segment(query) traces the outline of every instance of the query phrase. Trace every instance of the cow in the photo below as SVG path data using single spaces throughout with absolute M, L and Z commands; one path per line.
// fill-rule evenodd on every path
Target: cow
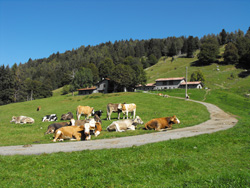
M 13 116 L 11 121 L 10 122 L 10 123 L 14 122 L 16 124 L 27 124 L 25 123 L 29 124 L 33 124 L 35 121 L 33 118 L 25 116 L 16 116 L 18 117 L 14 116 Z
M 156 118 L 149 121 L 145 124 L 145 129 L 148 130 L 153 129 L 159 131 L 163 131 L 168 129 L 172 129 L 172 125 L 175 124 L 179 124 L 180 122 L 180 121 L 175 115 L 171 117 L 168 117 Z
M 121 103 L 116 104 L 112 103 L 108 103 L 110 104 L 107 104 L 107 120 L 111 120 L 111 118 L 112 112 L 117 113 L 118 113 L 118 118 L 116 119 L 120 119 L 120 113 L 122 112 L 119 108 L 118 110 L 118 105 Z
M 78 141 L 83 140 L 90 140 L 91 136 L 90 135 L 90 131 L 93 130 L 96 137 L 97 136 L 98 136 L 102 130 L 101 125 L 99 122 L 95 122 L 93 118 L 92 120 L 91 120 L 83 125 L 79 126 L 70 126 L 62 127 L 56 130 L 55 134 L 54 132 L 54 137 L 53 142 L 56 142 L 57 140 L 62 141 L 65 139 L 76 140 Z
M 69 126 L 70 124 L 70 122 L 57 122 L 59 123 L 54 123 L 49 125 L 46 132 L 44 133 L 45 135 L 48 134 L 52 134 L 53 133 L 58 129 L 65 126 Z
M 57 121 L 57 115 L 56 114 L 52 114 L 50 115 L 46 115 L 42 118 L 42 122 L 46 122 Z
M 130 112 L 132 117 L 133 114 L 133 119 L 135 119 L 136 111 L 136 105 L 134 103 L 128 104 L 125 103 L 121 104 L 121 102 L 118 106 L 118 109 L 122 110 L 123 115 L 123 119 L 125 119 L 125 115 L 126 116 L 128 120 L 128 113 Z
M 83 114 L 85 117 L 85 119 L 88 119 L 93 113 L 94 115 L 94 109 L 93 107 L 85 106 L 80 106 L 80 104 L 77 108 L 76 113 L 78 121 L 79 120 L 81 115 Z
M 61 116 L 61 120 L 69 120 L 73 119 L 73 115 L 72 112 L 67 112 L 69 113 L 63 114 Z
M 37 111 L 40 111 L 41 110 L 41 106 L 38 106 L 37 109 Z
M 122 132 L 126 130 L 135 130 L 136 126 L 139 124 L 143 124 L 143 123 L 142 119 L 138 116 L 137 115 L 135 119 L 131 119 L 121 120 L 115 121 L 108 126 L 107 129 L 109 131 L 111 131 Z
M 102 110 L 97 110 L 99 111 L 94 111 L 96 112 L 92 113 L 92 116 L 98 115 L 100 118 L 103 112 Z

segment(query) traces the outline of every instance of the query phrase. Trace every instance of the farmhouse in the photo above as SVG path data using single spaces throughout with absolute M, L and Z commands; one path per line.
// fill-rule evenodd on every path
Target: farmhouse
M 108 93 L 113 92 L 113 85 L 111 83 L 109 78 L 105 78 L 104 80 L 104 78 L 94 86 L 90 88 L 86 88 L 78 89 L 78 94 L 81 95 L 86 95 L 94 93 Z
M 186 82 L 185 77 L 177 77 L 173 78 L 160 78 L 155 80 L 155 83 L 151 83 L 144 85 L 140 85 L 136 86 L 136 90 L 141 90 L 145 91 L 154 90 L 173 89 L 180 88 L 185 88 L 186 86 Z M 198 81 L 194 82 L 187 82 L 187 85 L 188 89 L 196 88 L 198 89 L 202 89 L 203 85 L 202 86 L 202 82 Z
M 203 85 L 201 81 L 197 81 L 195 82 L 187 82 L 187 88 L 190 89 L 202 89 Z M 186 86 L 186 82 L 184 82 L 180 84 L 179 88 L 185 88 Z

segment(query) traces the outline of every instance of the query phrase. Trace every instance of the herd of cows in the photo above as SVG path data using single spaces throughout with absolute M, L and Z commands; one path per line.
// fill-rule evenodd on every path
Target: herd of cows
M 102 130 L 102 123 L 101 116 L 103 112 L 102 110 L 95 111 L 93 107 L 85 106 L 78 106 L 76 110 L 76 114 L 77 120 L 74 119 L 71 111 L 66 114 L 62 114 L 61 120 L 71 120 L 68 122 L 57 122 L 49 125 L 45 134 L 50 134 L 54 133 L 54 137 L 53 142 L 62 141 L 66 139 L 71 140 L 78 140 L 76 141 L 85 140 L 90 140 L 92 135 L 98 136 Z M 128 130 L 135 130 L 137 126 L 144 123 L 140 117 L 136 115 L 136 104 L 132 103 L 131 104 L 121 103 L 116 104 L 110 103 L 107 106 L 107 120 L 111 120 L 112 113 L 118 113 L 117 121 L 113 121 L 107 128 L 107 131 L 111 131 L 122 132 Z M 169 117 L 156 118 L 149 121 L 145 124 L 145 130 L 152 129 L 158 131 L 163 131 L 169 129 L 171 129 L 173 124 L 179 124 L 180 122 L 178 118 L 174 115 L 175 116 Z M 15 123 L 25 124 L 27 123 L 31 124 L 35 122 L 33 118 L 25 116 L 19 116 L 17 117 L 13 116 L 10 122 Z M 57 114 L 50 114 L 52 115 L 47 115 L 42 118 L 42 122 L 50 121 L 49 122 L 57 121 Z M 85 116 L 85 120 L 80 120 L 81 115 Z M 121 112 L 123 115 L 123 120 L 120 120 L 120 116 Z M 40 111 L 42 107 L 38 107 L 37 110 Z M 129 113 L 131 113 L 131 119 L 129 119 Z

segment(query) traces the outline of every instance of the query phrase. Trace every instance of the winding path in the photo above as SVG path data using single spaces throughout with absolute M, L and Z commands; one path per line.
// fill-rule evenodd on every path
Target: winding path
M 157 132 L 153 133 L 134 136 L 125 137 L 108 139 L 104 139 L 87 141 L 73 142 L 58 143 L 42 144 L 36 144 L 31 146 L 25 147 L 22 145 L 12 146 L 8 146 L 0 147 L 0 155 L 35 155 L 47 153 L 62 152 L 67 152 L 87 150 L 107 149 L 112 148 L 123 148 L 127 147 L 144 145 L 145 144 L 158 142 L 173 139 L 177 139 L 185 137 L 190 137 L 203 134 L 208 134 L 219 131 L 228 129 L 234 126 L 238 121 L 237 119 L 230 115 L 226 113 L 216 106 L 212 104 L 193 100 L 188 100 L 190 101 L 199 103 L 205 105 L 210 114 L 210 120 L 194 126 L 177 129 L 165 132 Z M 182 97 L 178 99 L 183 99 Z

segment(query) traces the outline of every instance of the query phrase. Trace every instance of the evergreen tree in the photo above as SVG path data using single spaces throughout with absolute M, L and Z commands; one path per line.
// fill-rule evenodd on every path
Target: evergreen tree
M 189 36 L 187 40 L 187 58 L 193 58 L 194 57 L 193 54 L 196 48 L 195 47 L 195 42 L 193 36 Z
M 177 50 L 176 46 L 174 42 L 172 42 L 171 46 L 168 53 L 168 56 L 172 57 L 176 55 L 177 54 Z
M 105 58 L 105 59 L 100 65 L 99 70 L 99 74 L 100 78 L 109 78 L 112 73 L 115 66 L 112 59 L 110 58 Z
M 231 42 L 227 44 L 225 50 L 223 57 L 224 57 L 224 62 L 227 64 L 237 64 L 239 60 L 238 50 L 237 50 L 236 46 L 232 43 Z
M 220 34 L 220 44 L 222 45 L 226 44 L 227 38 L 227 34 L 225 30 L 223 29 Z
M 219 56 L 219 45 L 217 40 L 213 37 L 208 37 L 205 42 L 202 44 L 200 52 L 198 55 L 199 63 L 202 65 L 208 65 L 215 62 L 217 59 L 218 54 Z

